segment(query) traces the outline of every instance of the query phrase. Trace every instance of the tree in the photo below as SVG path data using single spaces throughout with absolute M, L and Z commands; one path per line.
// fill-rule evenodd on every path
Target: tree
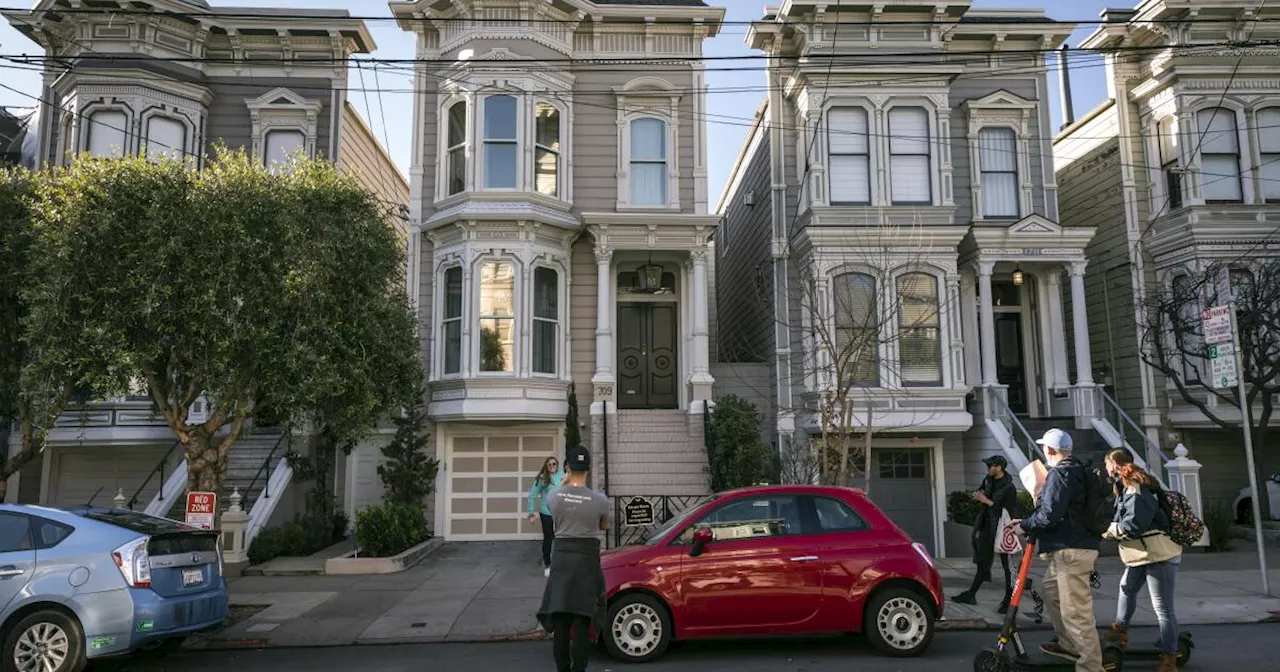
M 298 159 L 277 175 L 243 153 L 223 150 L 198 173 L 181 161 L 80 159 L 40 191 L 37 211 L 40 225 L 48 229 L 52 277 L 65 278 L 58 292 L 31 303 L 32 329 L 42 346 L 55 349 L 90 372 L 90 379 L 107 389 L 121 389 L 131 378 L 144 381 L 155 407 L 185 448 L 191 490 L 217 490 L 225 474 L 230 447 L 257 409 L 269 407 L 297 422 L 314 421 L 342 445 L 385 414 L 410 362 L 417 367 L 413 320 L 404 291 L 402 248 L 377 199 L 326 162 Z M 190 413 L 200 399 L 207 400 L 207 413 L 197 418 Z
M 429 455 L 429 438 L 425 430 L 426 412 L 424 400 L 426 393 L 425 389 L 419 382 L 414 389 L 414 394 L 401 414 L 394 418 L 396 432 L 391 442 L 381 450 L 387 461 L 377 469 L 386 489 L 385 499 L 391 503 L 421 507 L 426 497 L 434 492 L 434 482 L 438 472 L 438 461 Z
M 566 417 L 565 436 L 565 443 L 566 449 L 574 446 L 581 445 L 579 410 L 574 385 L 570 383 L 568 389 L 568 409 Z
M 711 418 L 715 433 L 715 459 L 712 464 L 711 482 L 714 492 L 749 486 L 771 481 L 777 477 L 775 461 L 770 446 L 761 441 L 760 429 L 761 415 L 756 406 L 746 399 L 735 395 L 726 395 L 717 399 Z
M 1229 297 L 1218 297 L 1214 281 L 1220 267 L 1213 266 L 1196 275 L 1182 276 L 1168 289 L 1155 292 L 1146 301 L 1142 360 L 1165 376 L 1174 386 L 1182 399 L 1197 409 L 1211 422 L 1221 428 L 1243 436 L 1243 423 L 1227 416 L 1238 414 L 1251 427 L 1257 482 L 1263 489 L 1268 479 L 1265 458 L 1276 395 L 1280 393 L 1280 260 L 1272 258 L 1260 261 L 1251 271 L 1232 268 L 1230 274 L 1235 300 L 1242 377 L 1246 390 L 1243 404 L 1236 387 L 1218 388 L 1212 379 L 1202 325 L 1201 311 L 1204 307 L 1227 304 Z M 1264 519 L 1270 518 L 1270 503 L 1267 497 L 1256 497 Z M 1210 405 L 1209 399 L 1217 399 L 1217 405 Z

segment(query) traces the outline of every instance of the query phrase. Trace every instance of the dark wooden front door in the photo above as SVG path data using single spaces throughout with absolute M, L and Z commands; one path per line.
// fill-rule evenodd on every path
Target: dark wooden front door
M 1023 346 L 1022 315 L 1018 313 L 997 313 L 994 320 L 996 335 L 996 361 L 997 379 L 1000 384 L 1007 386 L 1007 397 L 1010 410 L 1016 414 L 1025 414 L 1029 411 L 1026 387 L 1025 363 L 1023 357 Z
M 669 409 L 678 407 L 677 354 L 677 303 L 620 303 L 617 322 L 618 342 L 618 407 L 624 409 Z

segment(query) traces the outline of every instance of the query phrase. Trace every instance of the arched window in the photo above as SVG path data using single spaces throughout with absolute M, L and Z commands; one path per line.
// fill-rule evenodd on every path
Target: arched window
M 1016 218 L 1020 215 L 1017 160 L 1017 136 L 1011 128 L 982 128 L 979 132 L 979 150 L 982 210 L 984 218 Z
M 185 155 L 186 139 L 186 126 L 176 119 L 162 116 L 152 116 L 147 120 L 146 129 L 146 157 L 150 160 L 159 160 L 163 158 L 180 158 Z
M 86 151 L 93 157 L 119 157 L 124 156 L 127 148 L 127 135 L 128 117 L 124 111 L 111 109 L 95 111 L 88 116 L 85 130 L 87 134 Z
M 832 363 L 836 370 L 837 385 L 877 386 L 879 380 L 878 359 L 880 336 L 875 279 L 870 275 L 859 273 L 846 273 L 835 276 L 832 281 L 834 303 L 835 331 L 832 358 Z
M 863 108 L 832 108 L 827 115 L 828 166 L 830 202 L 834 204 L 869 204 L 871 200 L 870 173 L 870 145 L 868 139 L 869 126 L 867 113 Z
M 535 114 L 534 188 L 539 193 L 553 197 L 559 197 L 559 184 L 561 141 L 560 114 L 558 108 L 546 103 L 537 103 Z
M 448 108 L 447 117 L 447 193 L 452 196 L 466 190 L 467 159 L 466 154 L 467 132 L 467 104 L 463 102 L 457 102 Z
M 266 150 L 264 154 L 265 166 L 274 171 L 287 166 L 303 148 L 305 143 L 305 136 L 301 130 L 270 130 L 265 137 Z
M 1197 112 L 1198 127 L 1201 134 L 1200 149 L 1201 185 L 1204 199 L 1209 202 L 1238 202 L 1242 200 L 1242 186 L 1240 176 L 1240 153 L 1235 111 L 1224 108 L 1208 108 Z
M 938 281 L 936 277 L 923 273 L 907 273 L 898 277 L 896 282 L 897 300 L 900 378 L 905 386 L 937 386 L 942 384 L 940 326 Z
M 484 185 L 486 189 L 514 189 L 518 187 L 518 103 L 515 97 L 508 95 L 495 95 L 484 98 L 483 149 Z
M 630 125 L 631 142 L 630 153 L 630 183 L 631 193 L 630 204 L 640 206 L 666 206 L 668 202 L 667 125 L 664 120 L 653 118 L 634 119 Z

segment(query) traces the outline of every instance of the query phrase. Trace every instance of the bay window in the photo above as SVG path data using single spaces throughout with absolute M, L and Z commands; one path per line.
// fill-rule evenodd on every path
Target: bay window
M 978 138 L 982 210 L 983 218 L 1016 218 L 1020 216 L 1017 159 L 1017 138 L 1014 130 L 1009 128 L 992 127 L 980 129 Z
M 667 125 L 665 121 L 654 118 L 634 119 L 630 124 L 631 141 L 630 150 L 630 169 L 631 193 L 630 204 L 640 206 L 666 206 L 668 202 L 667 184 L 668 178 L 667 155 Z
M 480 371 L 510 373 L 514 371 L 515 316 L 514 311 L 515 275 L 512 263 L 501 261 L 490 261 L 482 264 L 480 270 L 478 323 L 480 334 Z
M 1205 364 L 1203 339 L 1200 334 L 1201 312 L 1198 291 L 1189 275 L 1179 275 L 1174 278 L 1172 284 L 1173 301 L 1177 308 L 1175 321 L 1172 327 L 1175 346 L 1182 355 L 1183 382 L 1198 382 L 1202 380 L 1201 372 Z
M 832 204 L 867 204 L 871 203 L 870 168 L 870 153 L 868 113 L 863 108 L 833 108 L 827 114 L 828 167 L 830 200 Z
M 483 146 L 484 188 L 489 189 L 516 189 L 518 185 L 518 102 L 515 97 L 508 95 L 496 95 L 485 97 L 483 107 Z
M 1168 209 L 1176 209 L 1182 207 L 1181 169 L 1179 163 L 1179 136 L 1176 119 L 1172 117 L 1166 117 L 1157 124 L 1157 129 L 1161 167 L 1164 177 Z
M 463 290 L 462 267 L 451 267 L 444 272 L 444 292 L 442 330 L 443 370 L 444 374 L 458 374 L 461 370 Z
M 176 119 L 160 116 L 152 116 L 147 120 L 146 129 L 146 158 L 155 161 L 164 158 L 180 158 L 185 155 L 186 139 L 186 126 Z
M 1235 111 L 1223 108 L 1208 108 L 1197 112 L 1197 123 L 1201 135 L 1200 148 L 1201 185 L 1204 199 L 1208 202 L 1238 202 L 1242 200 L 1242 186 L 1240 176 L 1240 152 Z
M 90 114 L 84 130 L 87 134 L 86 151 L 95 158 L 124 156 L 127 150 L 127 127 L 129 122 L 126 113 L 120 110 L 111 109 L 96 111 Z
M 560 128 L 560 115 L 558 109 L 548 103 L 537 103 L 535 117 L 534 186 L 536 192 L 556 198 L 559 194 Z
M 925 385 L 937 386 L 942 384 L 942 370 L 938 281 L 934 276 L 923 273 L 907 273 L 898 277 L 896 283 L 898 310 L 898 341 L 900 377 L 904 386 Z
M 559 301 L 558 274 L 553 268 L 539 267 L 534 270 L 532 347 L 533 361 L 532 369 L 534 373 L 547 374 L 556 374 L 559 336 Z
M 845 273 L 832 277 L 835 326 L 833 364 L 840 380 L 836 383 L 870 386 L 878 385 L 878 353 L 880 340 L 877 305 L 876 282 L 872 276 L 860 273 Z
M 467 104 L 463 102 L 458 102 L 449 107 L 447 115 L 447 151 L 446 169 L 447 191 L 448 195 L 454 195 L 466 191 L 467 155 Z
M 1268 202 L 1280 202 L 1280 107 L 1271 107 L 1259 110 L 1256 116 L 1259 147 L 1259 166 L 1258 170 L 1263 198 Z
M 888 115 L 890 162 L 890 180 L 891 200 L 893 204 L 929 204 L 931 200 L 930 141 L 928 114 L 923 107 L 899 107 L 891 109 Z

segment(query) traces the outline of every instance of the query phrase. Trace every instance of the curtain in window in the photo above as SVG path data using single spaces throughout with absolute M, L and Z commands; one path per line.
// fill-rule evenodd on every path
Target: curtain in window
M 836 275 L 832 280 L 836 331 L 833 356 L 833 363 L 839 371 L 843 371 L 843 382 L 873 386 L 878 383 L 879 321 L 876 306 L 876 283 L 872 276 L 858 273 Z
M 486 188 L 512 189 L 517 188 L 517 158 L 518 154 L 517 135 L 517 101 L 513 96 L 497 95 L 484 98 L 484 171 Z
M 463 288 L 461 267 L 454 267 L 446 270 L 444 276 L 444 307 L 443 320 L 444 374 L 459 374 L 461 363 Z
M 1197 112 L 1197 121 L 1202 137 L 1200 144 L 1201 159 L 1200 163 L 1202 192 L 1206 201 L 1240 201 L 1242 197 L 1242 186 L 1240 178 L 1240 156 L 1235 111 L 1223 108 L 1210 108 Z
M 668 203 L 667 184 L 667 125 L 663 120 L 646 118 L 631 121 L 631 204 L 664 206 Z
M 896 204 L 926 204 L 931 202 L 930 144 L 928 117 L 925 109 L 916 107 L 893 108 L 889 114 L 891 190 L 891 201 Z
M 147 120 L 146 135 L 147 139 L 146 152 L 147 159 L 158 160 L 162 158 L 180 158 L 185 155 L 186 139 L 186 126 L 173 118 L 154 116 Z
M 1262 194 L 1267 201 L 1280 201 L 1280 106 L 1260 110 L 1256 116 L 1260 158 L 1258 173 L 1260 178 Z
M 1017 139 L 1013 130 L 1005 128 L 984 128 L 979 131 L 979 160 L 981 168 L 981 197 L 984 217 L 995 218 L 1016 218 L 1020 215 L 1017 164 Z
M 447 168 L 448 190 L 449 196 L 466 191 L 466 167 L 467 103 L 459 102 L 450 107 L 448 113 L 448 164 Z
M 938 283 L 936 277 L 922 273 L 909 273 L 899 276 L 896 283 L 899 321 L 899 352 L 901 376 L 904 385 L 942 385 L 939 302 Z
M 103 110 L 91 113 L 83 130 L 88 133 L 87 150 L 92 157 L 122 157 L 127 147 L 127 131 L 128 119 L 124 112 L 116 110 Z
M 539 267 L 534 270 L 533 325 L 533 371 L 537 373 L 554 374 L 558 371 L 556 365 L 559 333 L 558 288 L 558 273 L 551 268 Z
M 302 149 L 305 143 L 305 136 L 301 131 L 291 130 L 268 131 L 265 138 L 265 146 L 264 159 L 265 165 L 274 170 L 289 164 Z
M 833 108 L 828 113 L 827 126 L 829 187 L 832 203 L 866 204 L 871 202 L 870 172 L 869 129 L 867 112 L 860 108 Z
M 544 103 L 538 103 L 535 119 L 535 129 L 536 139 L 534 163 L 535 189 L 540 193 L 554 197 L 558 196 L 558 184 L 560 145 L 560 113 L 554 106 Z

